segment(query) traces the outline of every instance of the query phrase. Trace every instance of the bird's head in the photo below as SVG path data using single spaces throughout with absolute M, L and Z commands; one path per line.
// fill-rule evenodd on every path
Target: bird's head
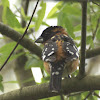
M 44 43 L 48 40 L 55 35 L 60 33 L 64 31 L 64 29 L 60 26 L 51 26 L 47 28 L 42 32 L 41 36 L 39 36 L 39 38 L 34 42 L 37 43 Z

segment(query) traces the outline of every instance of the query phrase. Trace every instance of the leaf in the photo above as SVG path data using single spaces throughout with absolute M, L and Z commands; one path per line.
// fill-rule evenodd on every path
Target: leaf
M 6 23 L 6 17 L 5 19 L 7 7 L 9 7 L 9 1 L 7 0 L 2 0 L 3 10 L 2 19 L 3 23 L 7 24 Z
M 23 8 L 21 6 L 21 13 L 23 17 L 27 17 L 26 16 Z
M 91 40 L 92 40 L 92 36 L 90 35 L 86 37 L 86 43 L 89 44 L 90 44 Z
M 69 34 L 72 38 L 75 38 L 75 36 L 73 32 L 74 32 L 74 28 L 71 22 L 67 16 L 66 17 L 64 20 L 65 24 L 65 29 L 66 27 Z
M 14 28 L 15 27 L 20 28 L 21 26 L 19 22 L 16 17 L 8 7 L 7 6 L 6 14 L 5 18 L 6 17 L 7 24 L 12 27 Z
M 50 25 L 43 21 L 42 20 L 42 25 L 50 26 Z M 31 17 L 27 16 L 25 18 L 26 21 L 29 21 Z M 33 22 L 36 22 L 37 19 L 34 17 L 32 19 Z M 29 27 L 30 29 L 30 26 Z
M 42 23 L 42 21 L 45 15 L 46 7 L 46 3 L 45 3 L 42 1 L 40 5 L 41 7 L 41 8 L 38 12 L 38 17 L 35 24 L 35 31 L 37 31 Z
M 1 74 L 0 76 L 0 82 L 4 81 L 3 80 L 3 78 Z
M 22 34 L 24 33 L 26 28 L 20 28 L 16 27 L 13 29 Z M 32 28 L 33 28 L 33 27 L 32 26 Z
M 68 34 L 73 38 L 75 38 L 75 36 L 73 32 L 74 32 L 74 30 L 71 20 L 69 19 L 67 14 L 62 12 L 62 10 L 59 14 L 58 19 L 58 25 L 63 27 L 67 29 Z
M 63 7 L 62 4 L 64 2 L 61 1 L 59 2 L 52 8 L 47 17 L 49 20 L 49 18 L 53 18 L 57 17 L 58 13 L 56 12 L 59 10 Z
M 7 43 L 7 44 L 0 48 L 0 64 L 3 64 L 6 59 L 11 52 L 14 47 L 16 44 L 15 42 L 10 42 L 12 43 Z M 19 53 L 21 54 L 16 54 L 12 55 L 12 57 L 8 60 L 10 61 L 14 59 L 24 53 Z M 17 50 L 22 48 L 23 47 L 19 45 L 17 48 Z
M 100 27 L 97 31 L 96 36 L 97 39 L 100 40 Z
M 75 95 L 77 96 L 73 96 L 69 97 L 69 100 L 82 100 L 82 96 L 80 95 Z
M 74 27 L 74 32 L 77 31 L 81 31 L 81 24 L 78 24 L 78 25 Z
M 2 83 L 0 81 L 0 89 L 3 93 L 4 91 L 4 87 Z
M 97 100 L 97 96 L 96 99 L 94 96 L 90 95 L 88 98 L 88 100 Z
M 25 68 L 25 70 L 32 68 L 30 67 L 42 67 L 43 69 L 43 62 L 44 61 L 40 60 L 34 58 L 29 59 L 26 63 Z
M 34 80 L 33 76 L 32 78 L 30 78 L 26 80 L 23 81 L 23 83 L 26 83 L 34 81 Z
M 9 1 L 7 0 L 0 0 L 2 1 L 2 5 L 5 7 L 9 7 Z
M 6 82 L 2 82 L 5 83 L 18 83 L 18 81 L 8 81 Z
M 65 13 L 76 16 L 80 16 L 81 14 L 81 9 L 77 3 L 77 5 L 73 4 L 70 5 L 66 3 L 64 6 L 62 11 Z
M 50 97 L 50 100 L 61 100 L 61 97 L 59 96 L 53 96 L 55 97 Z

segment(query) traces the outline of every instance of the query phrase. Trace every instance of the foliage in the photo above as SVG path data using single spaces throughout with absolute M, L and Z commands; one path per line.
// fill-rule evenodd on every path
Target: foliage
M 57 20 L 57 25 L 59 25 L 65 28 L 69 34 L 75 41 L 76 45 L 80 48 L 81 32 L 81 14 L 82 10 L 81 9 L 81 5 L 78 3 L 67 2 L 67 3 L 60 1 L 62 2 L 59 2 L 53 7 L 49 13 L 46 18 L 46 20 L 56 18 Z M 87 22 L 87 43 L 86 41 L 87 51 L 88 49 L 92 49 L 96 46 L 98 46 L 100 45 L 99 40 L 100 42 L 100 28 L 99 24 L 100 20 L 100 7 L 92 3 L 88 3 Z M 23 33 L 25 29 L 26 28 L 22 28 L 20 22 L 17 17 L 12 11 L 9 7 L 9 1 L 7 0 L 2 0 L 3 11 L 2 18 L 3 23 L 4 23 L 11 27 L 17 31 L 21 33 Z M 46 73 L 47 72 L 42 70 L 44 70 L 43 63 L 41 59 L 33 54 L 27 53 L 26 55 L 28 58 L 28 60 L 25 66 L 25 70 L 27 70 L 33 67 L 38 67 L 43 71 L 42 73 L 44 77 L 40 80 L 42 80 L 41 83 L 48 82 L 50 78 L 50 76 Z M 40 9 L 37 12 L 37 16 L 36 16 L 32 19 L 32 23 L 29 28 L 29 30 L 33 28 L 34 26 L 36 32 L 37 31 L 38 31 L 42 24 L 43 25 L 48 27 L 50 25 L 44 21 L 46 10 L 46 2 L 42 1 L 41 1 L 40 5 Z M 0 48 L 0 65 L 2 65 L 5 60 L 8 56 L 15 45 L 15 42 L 11 42 L 6 44 Z M 66 100 L 81 100 L 85 98 L 89 93 L 90 92 L 82 92 L 82 93 L 75 95 L 71 95 L 70 93 L 68 97 L 64 97 L 65 99 Z M 28 22 L 30 18 L 30 16 L 25 15 L 24 9 L 22 8 L 21 7 L 20 13 L 25 21 Z M 1 75 L 0 76 L 0 90 L 3 91 L 4 91 L 3 83 L 3 79 Z M 93 96 L 92 93 L 88 98 L 87 100 L 97 100 L 97 96 Z M 22 54 L 22 53 L 20 54 L 14 54 L 10 60 L 8 61 L 11 61 Z M 52 97 L 48 99 L 50 100 L 60 100 L 60 96 L 55 96 L 57 97 Z M 26 83 L 34 79 L 32 78 L 28 79 L 30 80 L 25 81 Z M 78 72 L 76 71 L 73 75 L 73 76 L 77 75 Z M 22 48 L 20 45 L 17 49 L 17 50 Z M 29 35 L 26 37 L 30 39 L 30 35 Z M 15 83 L 17 82 L 11 81 L 11 83 Z M 97 94 L 99 94 L 99 91 L 96 91 Z M 46 99 L 41 99 L 44 100 L 48 100 Z M 17 10 L 16 8 L 17 12 L 20 12 Z

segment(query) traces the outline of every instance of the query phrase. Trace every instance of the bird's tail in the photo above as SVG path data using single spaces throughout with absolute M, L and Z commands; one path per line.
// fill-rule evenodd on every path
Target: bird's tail
M 61 88 L 62 72 L 63 72 L 63 64 L 62 67 L 60 63 L 51 63 L 51 72 L 50 85 L 50 91 L 55 92 L 60 92 Z

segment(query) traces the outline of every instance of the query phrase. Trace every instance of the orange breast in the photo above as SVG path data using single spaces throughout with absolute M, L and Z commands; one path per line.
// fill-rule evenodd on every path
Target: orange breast
M 76 60 L 71 61 L 67 63 L 66 62 L 65 68 L 63 73 L 63 77 L 74 72 L 77 68 L 77 67 L 79 64 L 79 60 L 78 59 Z
M 61 60 L 61 59 L 66 57 L 64 52 L 62 46 L 63 41 L 56 41 L 57 45 L 58 45 L 58 49 L 56 53 L 56 57 L 57 61 Z
M 50 67 L 48 62 L 44 62 L 44 67 L 47 72 L 50 73 Z

